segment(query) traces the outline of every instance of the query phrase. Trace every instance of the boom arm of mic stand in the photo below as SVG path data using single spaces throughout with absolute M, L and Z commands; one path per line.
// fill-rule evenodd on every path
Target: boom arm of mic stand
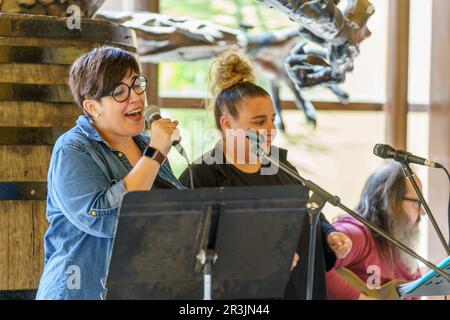
M 260 156 L 273 163 L 289 175 L 302 183 L 312 191 L 321 195 L 321 197 L 334 206 L 338 207 L 362 223 L 374 232 L 378 234 L 395 246 L 425 264 L 425 265 L 439 274 L 448 281 L 450 281 L 450 276 L 441 270 L 435 265 L 423 258 L 405 245 L 389 235 L 389 234 L 352 210 L 341 203 L 339 197 L 334 196 L 311 181 L 305 179 L 299 175 L 299 174 L 269 155 L 264 150 L 259 150 Z

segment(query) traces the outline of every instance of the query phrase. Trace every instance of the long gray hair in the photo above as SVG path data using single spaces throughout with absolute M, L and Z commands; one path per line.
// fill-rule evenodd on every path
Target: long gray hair
M 355 210 L 359 214 L 374 224 L 392 235 L 393 227 L 393 214 L 403 214 L 402 201 L 407 191 L 406 186 L 406 179 L 403 173 L 401 165 L 396 162 L 389 162 L 381 167 L 372 174 L 366 182 L 361 195 L 359 203 Z M 373 233 L 374 239 L 381 248 L 384 254 L 388 254 L 390 246 L 388 242 L 377 234 Z

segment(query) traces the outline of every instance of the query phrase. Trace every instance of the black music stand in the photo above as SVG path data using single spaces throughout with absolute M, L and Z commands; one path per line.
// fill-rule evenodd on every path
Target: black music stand
M 148 192 L 134 192 L 126 194 L 121 202 L 120 215 L 107 280 L 107 299 L 208 299 L 208 274 L 212 279 L 211 291 L 213 299 L 275 299 L 284 297 L 294 253 L 297 247 L 301 229 L 305 220 L 308 189 L 301 186 L 271 186 L 267 187 L 211 188 L 186 191 L 170 190 L 155 190 Z

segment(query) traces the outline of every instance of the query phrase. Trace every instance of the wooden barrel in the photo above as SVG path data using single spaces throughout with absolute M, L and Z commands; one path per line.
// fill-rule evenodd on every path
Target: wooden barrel
M 136 37 L 132 30 L 103 21 L 82 19 L 81 30 L 68 30 L 64 18 L 0 13 L 0 162 L 2 167 L 0 171 L 0 290 L 20 290 L 37 288 L 43 268 L 44 256 L 44 235 L 48 226 L 45 214 L 46 207 L 47 173 L 53 145 L 59 135 L 75 125 L 75 120 L 82 112 L 74 103 L 68 85 L 68 70 L 76 58 L 92 49 L 106 44 L 122 48 L 136 54 Z
M 72 5 L 76 5 L 80 10 L 81 16 L 88 18 L 92 17 L 94 13 L 98 10 L 105 1 L 106 0 L 0 0 L 0 12 L 9 13 L 31 14 L 38 15 L 47 15 L 63 17 L 67 16 L 67 8 Z

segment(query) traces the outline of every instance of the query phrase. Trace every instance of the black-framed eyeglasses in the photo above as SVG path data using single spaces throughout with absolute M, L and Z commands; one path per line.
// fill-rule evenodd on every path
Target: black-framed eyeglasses
M 408 201 L 415 203 L 416 207 L 417 207 L 418 211 L 420 211 L 422 207 L 422 204 L 420 200 L 412 198 L 406 197 L 404 197 L 403 200 Z
M 146 91 L 147 85 L 147 80 L 145 76 L 139 76 L 135 78 L 130 86 L 122 82 L 118 84 L 108 96 L 112 96 L 114 100 L 120 103 L 125 101 L 129 98 L 131 93 L 131 89 L 133 89 L 136 94 L 141 95 Z

